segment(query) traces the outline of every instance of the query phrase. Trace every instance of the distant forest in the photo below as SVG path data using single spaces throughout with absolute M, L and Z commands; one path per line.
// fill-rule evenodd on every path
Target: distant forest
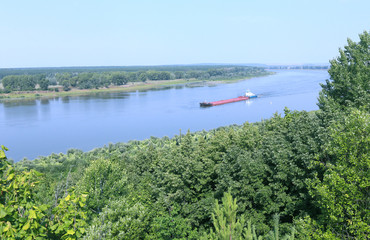
M 310 70 L 325 70 L 329 68 L 329 65 L 275 65 L 271 66 L 268 66 L 268 69 L 290 69 L 295 70 L 293 69 Z
M 190 79 L 209 80 L 221 80 L 243 78 L 265 75 L 269 74 L 264 68 L 258 67 L 227 65 L 190 65 L 182 66 L 144 66 L 122 67 L 80 67 L 58 68 L 38 68 L 16 69 L 0 69 L 0 80 L 2 84 L 2 88 L 0 93 L 9 93 L 14 91 L 55 90 L 60 88 L 53 88 L 50 86 L 60 86 L 64 91 L 68 91 L 72 88 L 84 89 L 103 88 L 107 88 L 111 86 L 119 86 L 127 84 L 129 82 L 145 82 L 149 80 L 155 81 L 160 80 Z

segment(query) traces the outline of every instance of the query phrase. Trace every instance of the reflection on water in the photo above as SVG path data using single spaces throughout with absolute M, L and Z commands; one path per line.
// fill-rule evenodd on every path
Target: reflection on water
M 50 103 L 49 99 L 41 99 L 40 102 L 42 105 L 46 105 Z
M 64 103 L 69 103 L 70 101 L 70 97 L 68 96 L 64 96 L 66 97 L 61 97 L 61 101 Z
M 81 99 L 125 99 L 129 97 L 130 97 L 131 94 L 129 93 L 115 92 L 111 93 L 107 92 L 108 93 L 97 93 L 93 95 L 91 95 L 81 96 Z
M 328 77 L 327 71 L 313 71 L 296 70 L 292 71 L 278 71 L 277 74 L 234 83 L 216 85 L 212 87 L 206 84 L 199 83 L 170 86 L 164 86 L 157 89 L 129 92 L 96 93 L 92 95 L 63 97 L 48 99 L 9 101 L 0 101 L 0 143 L 11 149 L 7 155 L 17 161 L 25 157 L 32 159 L 40 155 L 48 155 L 54 152 L 65 152 L 71 148 L 78 148 L 86 151 L 113 142 L 123 142 L 136 139 L 141 140 L 153 136 L 160 137 L 167 136 L 171 137 L 178 133 L 180 129 L 193 131 L 208 130 L 232 124 L 241 124 L 246 121 L 255 122 L 265 118 L 269 118 L 276 112 L 282 113 L 285 106 L 293 110 L 312 110 L 317 109 L 316 103 L 320 86 Z M 233 103 L 207 108 L 199 108 L 199 102 L 233 98 L 244 93 L 248 89 L 257 94 L 259 98 L 247 101 Z
M 31 106 L 36 105 L 36 101 L 38 100 L 30 99 L 22 99 L 20 100 L 10 100 L 4 101 L 1 103 L 5 106 L 3 107 L 9 108 L 23 106 Z

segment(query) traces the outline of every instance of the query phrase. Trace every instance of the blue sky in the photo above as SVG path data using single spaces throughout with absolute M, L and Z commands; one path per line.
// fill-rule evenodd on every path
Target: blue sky
M 91 0 L 0 0 L 0 68 L 15 67 L 101 66 L 147 65 L 189 64 L 200 63 L 250 63 L 283 64 L 326 63 L 338 55 L 338 48 L 345 46 L 347 37 L 358 42 L 358 34 L 370 29 L 370 0 L 240 0 L 185 0 L 145 0 L 120 1 L 108 0 L 103 1 Z

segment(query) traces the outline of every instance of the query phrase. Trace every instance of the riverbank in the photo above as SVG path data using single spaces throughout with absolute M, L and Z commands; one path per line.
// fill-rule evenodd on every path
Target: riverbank
M 167 80 L 152 81 L 142 82 L 130 82 L 125 85 L 119 86 L 113 86 L 108 88 L 92 89 L 81 89 L 73 88 L 68 91 L 61 91 L 57 92 L 53 91 L 32 91 L 16 92 L 5 94 L 0 94 L 0 101 L 9 100 L 35 99 L 44 98 L 50 98 L 72 96 L 78 96 L 89 95 L 98 93 L 115 92 L 125 92 L 142 91 L 161 88 L 163 87 L 177 85 L 184 85 L 188 84 L 195 85 L 215 85 L 219 84 L 232 83 L 252 78 L 252 77 L 247 78 L 243 77 L 244 78 L 225 79 L 215 80 L 207 81 L 209 80 L 189 79 Z M 259 75 L 254 77 L 260 77 Z

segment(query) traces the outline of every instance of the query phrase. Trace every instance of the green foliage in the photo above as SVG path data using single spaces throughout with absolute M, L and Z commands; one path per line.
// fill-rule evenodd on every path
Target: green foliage
M 306 218 L 302 218 L 295 221 L 298 230 L 296 234 L 298 240 L 299 239 L 312 240 L 316 239 L 333 240 L 338 240 L 342 238 L 336 237 L 334 233 L 329 230 L 326 230 L 320 225 L 315 220 L 308 216 L 304 217 Z
M 69 240 L 76 239 L 80 239 L 85 233 L 86 222 L 85 221 L 86 217 L 86 213 L 84 212 L 84 208 L 87 196 L 86 194 L 78 195 L 73 191 L 64 198 L 60 199 L 57 206 L 52 209 L 52 218 L 49 223 L 49 227 L 51 231 L 48 236 L 53 239 L 64 239 Z
M 308 167 L 322 145 L 318 126 L 319 120 L 316 115 L 303 112 L 292 112 L 287 109 L 285 117 L 277 116 L 262 123 L 226 127 L 208 132 L 189 133 L 171 138 L 153 138 L 142 141 L 133 141 L 109 146 L 86 153 L 78 151 L 69 151 L 67 155 L 56 154 L 31 161 L 22 161 L 17 164 L 18 168 L 37 169 L 45 174 L 58 196 L 65 192 L 65 185 L 76 186 L 78 190 L 88 192 L 90 197 L 87 201 L 89 219 L 97 218 L 110 201 L 123 197 L 129 201 L 130 207 L 139 202 L 144 208 L 157 209 L 155 213 L 150 211 L 151 221 L 147 223 L 145 229 L 152 234 L 157 233 L 161 236 L 175 235 L 180 231 L 172 227 L 175 233 L 169 233 L 165 227 L 161 231 L 159 227 L 176 221 L 180 229 L 184 229 L 188 238 L 194 229 L 201 233 L 207 231 L 212 225 L 211 213 L 216 199 L 228 189 L 239 198 L 237 213 L 253 220 L 256 232 L 261 235 L 267 234 L 269 230 L 269 221 L 276 212 L 280 212 L 282 216 L 282 232 L 287 233 L 293 218 L 312 212 L 316 209 L 313 204 L 305 184 L 306 179 L 314 176 Z M 176 209 L 176 215 L 169 214 L 169 209 Z M 41 197 L 52 202 L 54 197 Z
M 0 173 L 1 177 L 0 182 L 1 186 L 0 205 L 0 234 L 1 238 L 16 239 L 41 239 L 45 237 L 47 232 L 45 214 L 47 207 L 44 205 L 36 206 L 33 198 L 34 194 L 34 187 L 37 182 L 37 178 L 40 174 L 33 170 L 26 172 L 17 173 L 14 169 L 7 161 L 4 151 L 7 150 L 3 145 L 0 151 Z
M 243 232 L 245 221 L 243 216 L 237 218 L 237 210 L 238 206 L 236 202 L 236 197 L 234 200 L 229 192 L 225 192 L 222 201 L 222 206 L 219 205 L 218 201 L 215 202 L 214 213 L 212 213 L 212 218 L 215 231 L 214 233 L 212 228 L 210 234 L 206 237 L 209 239 L 217 239 L 221 240 L 236 239 L 242 239 L 243 235 Z
M 333 108 L 333 104 L 338 105 L 338 108 L 343 109 L 347 107 L 355 107 L 357 108 L 363 106 L 369 111 L 370 93 L 370 63 L 369 65 L 370 57 L 370 32 L 365 31 L 359 35 L 360 39 L 358 43 L 352 41 L 348 38 L 348 46 L 344 46 L 344 50 L 339 49 L 340 56 L 330 62 L 331 64 L 329 71 L 330 77 L 330 81 L 326 79 L 326 84 L 322 84 L 322 91 L 319 98 L 319 107 L 323 110 Z
M 87 202 L 88 207 L 95 212 L 99 213 L 106 204 L 109 199 L 116 197 L 122 196 L 124 192 L 127 179 L 125 172 L 116 161 L 109 159 L 99 158 L 91 162 L 90 166 L 85 169 L 85 172 L 82 178 L 77 184 L 81 192 L 87 192 L 90 197 Z
M 4 77 L 2 80 L 3 87 L 9 91 L 30 91 L 35 90 L 36 85 L 37 81 L 37 77 L 36 76 L 24 75 L 14 76 L 16 75 L 11 75 Z
M 203 236 L 203 239 L 217 239 L 222 240 L 235 239 L 258 240 L 262 240 L 263 237 L 256 234 L 255 226 L 251 224 L 251 220 L 249 220 L 245 228 L 245 223 L 244 216 L 237 217 L 237 210 L 238 206 L 235 198 L 234 200 L 229 192 L 225 192 L 222 201 L 222 206 L 219 205 L 217 200 L 214 209 L 214 213 L 212 213 L 212 218 L 215 231 L 214 233 L 212 229 L 210 233 Z M 273 218 L 274 222 L 273 231 L 269 232 L 265 239 L 272 240 L 280 240 L 279 222 L 280 214 L 275 214 Z M 287 234 L 281 239 L 286 240 L 294 240 L 296 230 L 292 226 L 290 234 Z
M 68 80 L 64 80 L 62 83 L 63 89 L 65 91 L 69 91 L 70 89 L 70 82 Z
M 318 115 L 322 121 L 327 137 L 322 149 L 315 159 L 313 168 L 317 169 L 316 177 L 306 180 L 310 188 L 310 193 L 315 200 L 316 206 L 320 209 L 320 213 L 316 216 L 307 217 L 301 224 L 303 229 L 309 229 L 304 236 L 313 239 L 366 239 L 370 235 L 369 190 L 370 181 L 369 170 L 370 165 L 369 146 L 369 123 L 370 117 L 369 113 L 370 87 L 370 68 L 369 64 L 370 56 L 370 33 L 365 31 L 360 37 L 360 41 L 356 43 L 348 39 L 348 46 L 339 51 L 341 55 L 336 59 L 331 61 L 331 67 L 329 71 L 332 81 L 327 80 L 319 97 L 319 106 L 321 110 Z
M 229 132 L 228 140 L 224 138 L 221 142 L 228 146 L 222 157 L 223 161 L 218 165 L 218 182 L 217 186 L 220 192 L 230 188 L 233 195 L 238 196 L 240 212 L 245 212 L 247 218 L 252 218 L 257 228 L 264 233 L 268 232 L 268 221 L 277 211 L 281 214 L 283 222 L 291 222 L 293 217 L 303 216 L 309 212 L 315 214 L 315 209 L 305 183 L 306 179 L 312 177 L 311 161 L 320 150 L 321 141 L 320 136 L 319 120 L 315 114 L 286 110 L 285 117 L 277 115 L 271 119 L 255 125 L 245 124 L 239 132 Z
M 266 239 L 271 240 L 279 240 L 280 238 L 279 220 L 280 218 L 279 214 L 275 214 L 273 217 L 273 221 L 274 223 L 273 227 L 273 231 L 270 231 Z M 294 240 L 295 238 L 295 233 L 296 231 L 294 227 L 291 228 L 291 233 L 284 236 L 280 239 L 287 240 Z
M 126 84 L 128 81 L 126 74 L 123 72 L 113 72 L 111 75 L 111 80 L 114 85 L 118 85 L 117 86 Z
M 181 217 L 178 213 L 176 209 L 169 209 L 169 211 L 149 205 L 145 205 L 138 201 L 129 200 L 125 197 L 122 197 L 116 200 L 110 201 L 96 219 L 94 219 L 86 234 L 85 239 L 196 239 L 197 233 L 191 230 L 190 225 L 187 220 Z
M 43 78 L 38 81 L 38 85 L 39 84 L 41 90 L 48 90 L 49 82 L 49 80 L 44 76 Z
M 133 204 L 129 202 L 126 198 L 119 198 L 119 199 L 110 201 L 104 208 L 97 218 L 95 218 L 87 231 L 85 238 L 90 240 L 99 239 L 144 239 L 149 223 L 149 210 L 139 202 Z
M 180 79 L 184 78 L 185 74 L 185 73 L 180 71 L 176 71 L 175 73 L 174 71 L 175 79 Z
M 245 240 L 262 240 L 262 236 L 257 236 L 255 226 L 251 224 L 251 220 L 248 220 L 247 222 L 247 226 L 244 231 L 244 234 L 243 235 Z
M 146 82 L 147 81 L 147 77 L 146 73 L 141 73 L 138 78 L 141 82 Z
M 198 235 L 196 231 L 192 230 L 188 219 L 181 217 L 176 207 L 171 207 L 165 211 L 161 210 L 159 215 L 157 211 L 154 215 L 155 216 L 151 224 L 150 232 L 144 239 L 161 239 L 165 240 L 180 239 L 198 239 Z
M 39 182 L 41 174 L 34 170 L 28 171 L 17 171 L 8 163 L 4 152 L 6 149 L 3 145 L 0 151 L 0 173 L 1 177 L 0 182 L 1 187 L 0 204 L 0 235 L 2 239 L 75 239 L 80 238 L 84 234 L 85 218 L 85 213 L 82 209 L 87 195 L 76 196 L 74 192 L 59 201 L 59 203 L 53 208 L 44 204 L 40 204 L 36 201 L 36 197 L 35 187 Z
M 311 188 L 311 194 L 316 197 L 317 204 L 322 212 L 318 219 L 319 224 L 326 230 L 333 232 L 338 238 L 351 238 L 364 239 L 368 237 L 370 233 L 369 220 L 370 222 L 369 198 L 370 176 L 370 114 L 359 110 L 351 110 L 348 114 L 342 121 L 335 124 L 330 128 L 331 140 L 325 146 L 325 151 L 322 158 L 318 159 L 315 163 L 322 168 L 323 174 L 309 181 Z

